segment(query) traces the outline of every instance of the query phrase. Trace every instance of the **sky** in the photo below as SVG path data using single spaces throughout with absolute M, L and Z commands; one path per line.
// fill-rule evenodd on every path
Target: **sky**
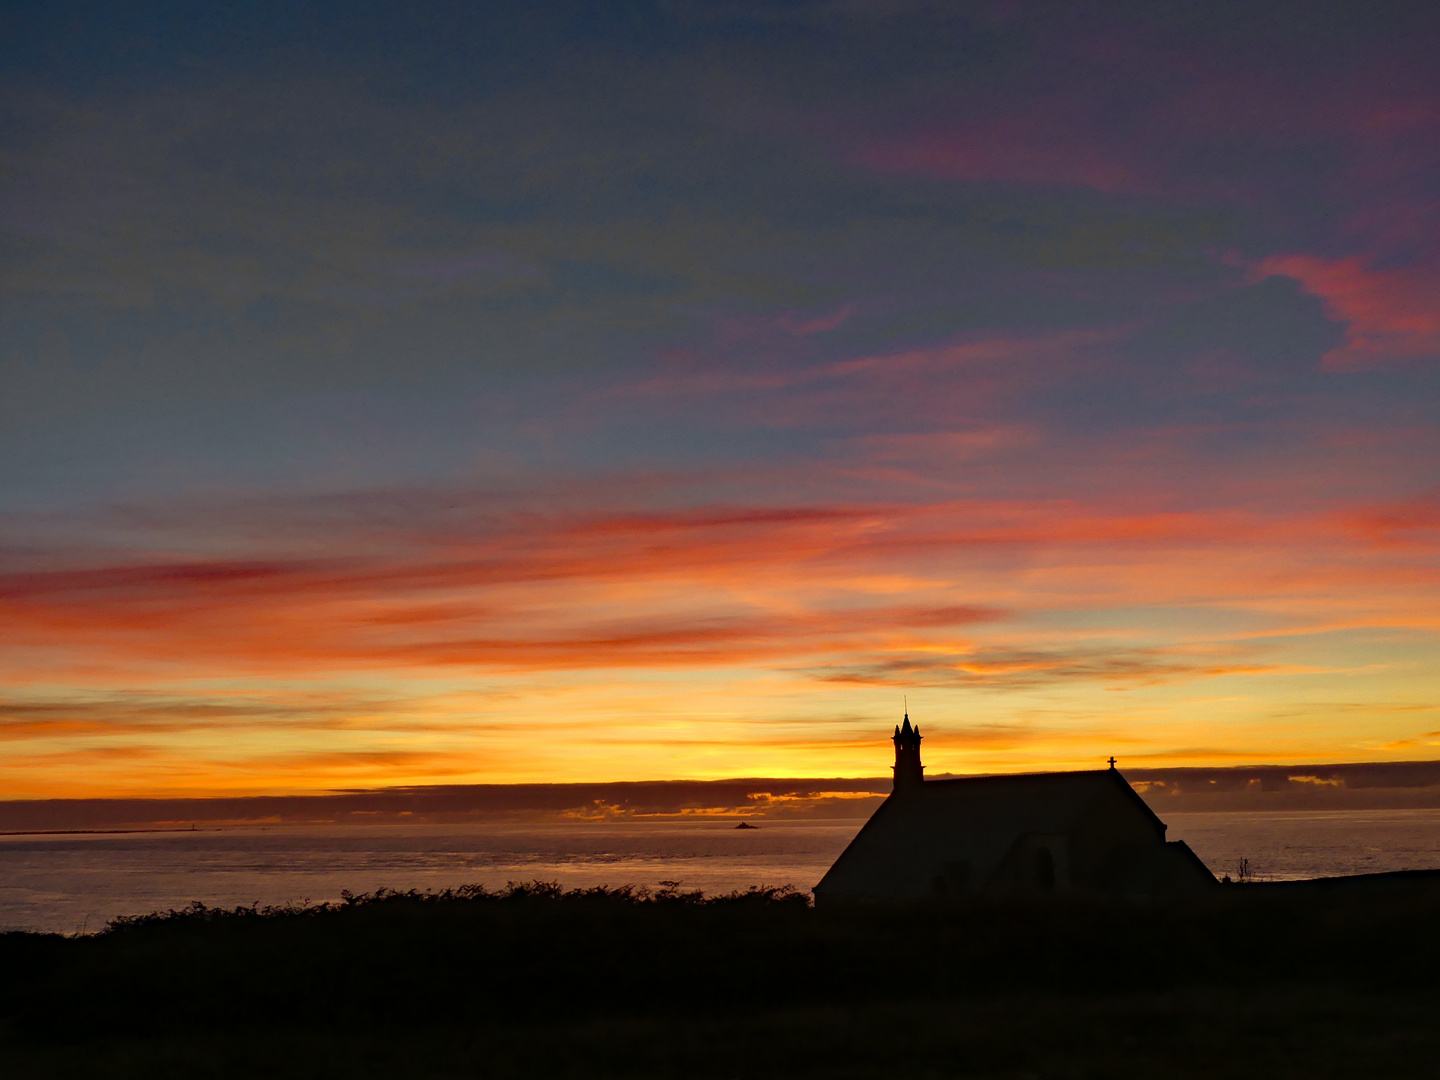
M 627 3 L 589 4 L 9 4 L 0 20 L 0 798 L 250 795 L 456 784 L 884 775 L 889 732 L 908 706 L 934 773 L 1183 766 L 1440 759 L 1440 65 L 1440 8 L 1432 3 Z

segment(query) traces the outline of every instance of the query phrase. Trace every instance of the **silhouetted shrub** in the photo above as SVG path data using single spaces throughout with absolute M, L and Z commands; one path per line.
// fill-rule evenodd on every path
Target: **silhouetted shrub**
M 816 910 L 794 889 L 761 887 L 711 898 L 669 882 L 654 890 L 627 887 L 565 890 L 553 882 L 523 882 L 493 892 L 476 886 L 433 892 L 381 890 L 320 904 L 212 908 L 201 904 L 112 922 L 101 934 L 77 938 L 21 934 L 0 935 L 0 969 L 23 973 L 25 990 L 0 999 L 22 1029 L 47 1038 L 87 1038 L 108 1031 L 138 1034 L 266 1026 L 365 1031 L 387 1026 L 451 1022 L 496 1024 L 582 1022 L 590 1018 L 677 1015 L 973 997 L 1007 992 L 1085 994 L 1167 990 L 1189 986 L 1260 986 L 1309 982 L 1434 990 L 1440 968 L 1440 906 L 1434 889 L 1368 899 L 1312 897 L 1295 902 L 1265 884 L 1229 889 L 1204 906 L 1170 910 L 1062 900 Z

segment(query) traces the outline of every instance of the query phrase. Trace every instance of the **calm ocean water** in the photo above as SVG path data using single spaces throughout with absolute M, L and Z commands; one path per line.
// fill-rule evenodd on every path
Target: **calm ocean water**
M 110 918 L 187 905 L 194 900 L 225 906 L 339 899 L 341 890 L 436 889 L 472 882 L 498 888 L 511 880 L 553 880 L 567 886 L 680 883 L 714 894 L 759 884 L 813 886 L 857 831 L 861 821 L 768 824 L 755 831 L 736 831 L 730 822 L 640 822 L 530 826 L 501 825 L 235 828 L 171 833 L 0 837 L 0 928 L 72 932 L 101 929 Z M 1167 814 L 1170 839 L 1185 839 L 1217 875 L 1232 872 L 1242 856 L 1262 878 L 1287 879 L 1405 869 L 1440 868 L 1440 810 Z

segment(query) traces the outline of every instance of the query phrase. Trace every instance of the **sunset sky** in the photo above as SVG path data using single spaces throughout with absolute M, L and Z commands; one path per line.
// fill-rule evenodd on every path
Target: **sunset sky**
M 325 4 L 10 4 L 0 19 L 0 213 L 5 297 L 0 316 L 0 797 L 270 793 L 429 784 L 885 774 L 906 694 L 933 773 L 1093 767 L 1439 759 L 1440 744 L 1440 4 L 1428 3 L 875 3 Z

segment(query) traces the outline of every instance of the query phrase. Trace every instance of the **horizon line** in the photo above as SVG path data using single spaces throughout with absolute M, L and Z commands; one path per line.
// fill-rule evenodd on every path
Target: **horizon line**
M 888 785 L 893 779 L 890 775 L 848 776 L 756 776 L 700 779 L 679 777 L 659 779 L 444 783 L 279 791 L 230 792 L 17 797 L 0 796 L 0 805 L 52 803 L 224 801 L 318 799 L 489 790 L 562 789 L 680 786 L 707 787 L 762 784 L 798 786 L 820 784 L 865 785 Z M 1326 763 L 1308 762 L 1285 763 L 1264 761 L 1243 765 L 1171 765 L 1116 766 L 1117 771 L 1138 776 L 1165 774 L 1237 773 L 1246 771 L 1293 770 L 1331 771 L 1363 768 L 1440 770 L 1440 759 L 1422 760 L 1368 760 Z M 1097 771 L 1106 771 L 1106 765 L 1092 769 L 990 771 L 970 773 L 936 772 L 927 779 L 961 779 Z

